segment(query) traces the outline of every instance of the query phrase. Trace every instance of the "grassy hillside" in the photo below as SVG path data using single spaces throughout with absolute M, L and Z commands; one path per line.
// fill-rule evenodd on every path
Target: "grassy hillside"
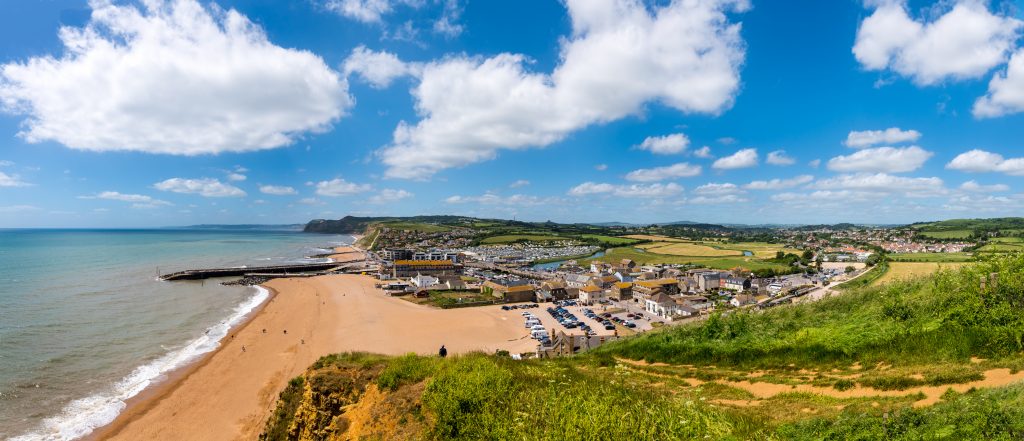
M 816 302 L 756 312 L 741 312 L 627 338 L 573 358 L 515 361 L 506 357 L 478 354 L 442 359 L 412 355 L 394 358 L 352 354 L 325 357 L 287 387 L 263 439 L 591 439 L 1019 439 L 1024 430 L 1024 313 L 1024 255 L 1011 255 L 916 280 L 860 289 Z M 998 272 L 999 286 L 980 289 L 979 277 Z

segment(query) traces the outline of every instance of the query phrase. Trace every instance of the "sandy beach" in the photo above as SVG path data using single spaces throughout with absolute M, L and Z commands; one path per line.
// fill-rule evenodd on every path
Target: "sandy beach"
M 112 424 L 96 432 L 92 438 L 126 440 L 216 440 L 255 439 L 261 431 L 279 393 L 290 379 L 298 375 L 322 355 L 347 351 L 365 351 L 392 355 L 408 353 L 434 354 L 442 343 L 453 353 L 505 349 L 515 353 L 532 350 L 536 344 L 527 337 L 518 313 L 505 311 L 496 306 L 442 310 L 388 297 L 374 287 L 375 279 L 360 275 L 333 275 L 310 278 L 275 279 L 266 284 L 275 294 L 249 321 L 224 340 L 220 348 L 129 406 Z M 337 249 L 339 259 L 362 257 L 351 249 Z

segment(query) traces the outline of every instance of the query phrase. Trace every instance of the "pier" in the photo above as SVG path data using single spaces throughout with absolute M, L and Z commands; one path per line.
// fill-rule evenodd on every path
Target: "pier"
M 211 278 L 243 276 L 253 274 L 272 275 L 311 272 L 319 272 L 332 271 L 346 265 L 336 262 L 318 263 L 270 266 L 260 266 L 225 268 L 199 269 L 187 270 L 161 275 L 160 279 L 166 281 L 191 280 L 199 280 Z

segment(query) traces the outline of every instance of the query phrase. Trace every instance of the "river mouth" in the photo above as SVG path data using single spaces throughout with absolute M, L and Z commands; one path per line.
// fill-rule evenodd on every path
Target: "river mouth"
M 568 259 L 564 260 L 533 265 L 532 268 L 533 270 L 542 271 L 551 271 L 555 270 L 561 266 L 561 265 L 570 260 L 578 260 L 601 257 L 605 255 L 605 251 L 598 251 L 593 254 L 584 258 L 578 259 Z

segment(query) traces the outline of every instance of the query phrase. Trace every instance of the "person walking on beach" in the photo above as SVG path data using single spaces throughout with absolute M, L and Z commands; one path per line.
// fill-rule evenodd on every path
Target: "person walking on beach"
M 445 358 L 447 354 L 447 350 L 443 344 L 439 350 L 439 355 L 441 358 Z

